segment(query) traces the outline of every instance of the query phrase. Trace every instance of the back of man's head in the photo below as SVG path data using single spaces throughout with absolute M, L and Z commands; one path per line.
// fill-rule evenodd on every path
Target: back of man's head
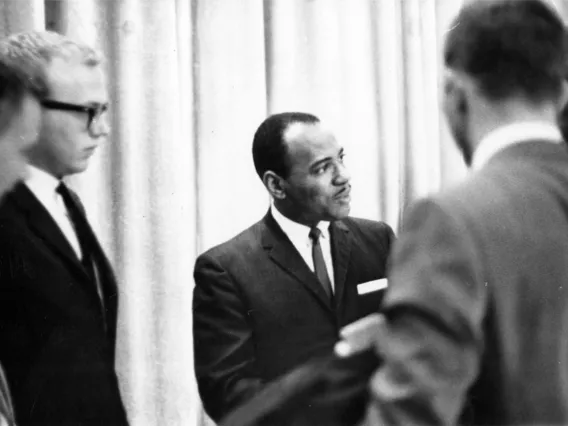
M 445 65 L 452 70 L 465 73 L 476 82 L 482 94 L 492 100 L 500 100 L 513 96 L 522 96 L 533 102 L 555 99 L 560 96 L 563 78 L 568 61 L 567 40 L 564 24 L 554 9 L 542 1 L 536 0 L 485 0 L 472 2 L 463 7 L 455 19 L 447 36 L 444 51 Z

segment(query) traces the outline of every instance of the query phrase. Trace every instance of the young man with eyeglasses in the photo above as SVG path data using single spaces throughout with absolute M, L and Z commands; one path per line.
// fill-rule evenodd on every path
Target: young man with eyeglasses
M 0 360 L 4 366 L 12 391 L 17 424 L 126 425 L 127 420 L 114 367 L 117 308 L 117 288 L 112 269 L 86 218 L 83 207 L 78 198 L 62 181 L 66 176 L 84 171 L 98 145 L 104 141 L 109 129 L 106 114 L 108 95 L 99 54 L 89 47 L 52 32 L 29 32 L 14 35 L 0 42 L 0 60 L 25 78 L 41 107 L 41 124 L 37 144 L 28 149 L 29 176 L 8 194 L 0 206 Z

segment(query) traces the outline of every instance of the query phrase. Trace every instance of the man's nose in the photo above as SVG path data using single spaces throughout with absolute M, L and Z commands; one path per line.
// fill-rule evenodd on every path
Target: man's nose
M 337 170 L 336 180 L 336 184 L 341 185 L 342 185 L 349 182 L 351 178 L 351 176 L 346 166 L 342 163 L 338 163 Z
M 107 114 L 103 114 L 95 120 L 93 122 L 91 125 L 90 130 L 93 137 L 103 137 L 108 135 L 110 131 L 110 124 L 107 117 Z

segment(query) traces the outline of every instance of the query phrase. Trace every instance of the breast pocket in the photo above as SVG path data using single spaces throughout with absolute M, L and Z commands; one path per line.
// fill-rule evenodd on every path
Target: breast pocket
M 385 292 L 388 286 L 387 278 L 364 282 L 357 285 L 357 296 L 359 309 L 363 316 L 373 313 L 379 312 L 381 307 L 381 303 Z

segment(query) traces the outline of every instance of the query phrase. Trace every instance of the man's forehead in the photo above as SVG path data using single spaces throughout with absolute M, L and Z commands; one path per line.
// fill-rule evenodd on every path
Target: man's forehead
M 341 148 L 332 133 L 318 123 L 311 124 L 299 123 L 295 123 L 294 127 L 289 127 L 290 133 L 284 135 L 288 145 L 288 159 L 291 163 L 292 167 L 299 167 L 303 169 L 325 158 L 334 157 L 340 153 Z
M 288 126 L 284 133 L 284 140 L 288 142 L 288 143 L 293 142 L 316 143 L 331 139 L 335 140 L 333 133 L 326 125 L 320 122 L 311 123 L 295 122 Z
M 78 97 L 86 99 L 74 99 L 75 101 L 96 102 L 106 102 L 108 97 L 105 77 L 101 65 L 90 66 L 76 60 L 71 60 L 55 57 L 49 65 L 47 74 L 50 90 L 54 94 L 67 97 L 72 96 L 73 98 Z

